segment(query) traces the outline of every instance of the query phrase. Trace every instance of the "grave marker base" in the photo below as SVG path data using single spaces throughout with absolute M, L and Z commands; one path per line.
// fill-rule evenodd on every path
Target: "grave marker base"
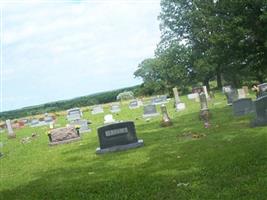
M 119 145 L 107 148 L 101 149 L 99 146 L 96 150 L 96 154 L 103 154 L 111 152 L 123 151 L 124 150 L 135 148 L 142 147 L 144 145 L 143 140 L 139 139 L 141 140 L 137 140 L 139 141 L 135 143 L 132 143 L 124 145 Z

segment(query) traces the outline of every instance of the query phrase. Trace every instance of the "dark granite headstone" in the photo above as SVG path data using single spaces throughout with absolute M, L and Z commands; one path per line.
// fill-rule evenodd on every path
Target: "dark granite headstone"
M 267 125 L 267 96 L 264 96 L 259 98 L 254 101 L 256 117 L 252 122 L 252 126 L 262 126 Z
M 266 96 L 267 96 L 267 83 L 263 83 L 263 84 L 258 85 L 259 91 L 259 97 Z
M 145 118 L 157 116 L 160 114 L 157 112 L 156 105 L 152 105 L 150 104 L 145 106 L 144 107 L 144 112 L 143 117 Z
M 143 140 L 139 140 L 137 139 L 135 127 L 134 122 L 130 121 L 126 121 L 128 122 L 123 122 L 111 124 L 98 128 L 98 135 L 100 146 L 100 147 L 96 149 L 96 153 L 98 154 L 117 151 L 124 150 L 131 148 L 135 148 L 138 147 L 143 146 Z
M 233 112 L 235 116 L 241 116 L 249 114 L 254 112 L 254 110 L 253 103 L 251 98 L 242 98 L 244 99 L 239 99 L 233 102 L 232 107 L 233 105 Z

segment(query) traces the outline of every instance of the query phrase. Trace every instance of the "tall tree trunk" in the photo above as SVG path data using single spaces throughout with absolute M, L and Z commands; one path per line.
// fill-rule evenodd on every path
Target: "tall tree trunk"
M 218 68 L 217 66 L 216 73 L 217 87 L 220 91 L 222 88 L 222 80 L 220 66 Z
M 210 88 L 209 79 L 207 78 L 203 80 L 203 87 L 205 85 L 206 86 L 208 91 L 210 91 Z

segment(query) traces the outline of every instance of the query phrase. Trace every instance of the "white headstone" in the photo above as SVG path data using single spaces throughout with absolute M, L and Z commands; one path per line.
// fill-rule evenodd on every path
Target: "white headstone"
M 207 92 L 207 87 L 205 86 L 203 86 L 203 90 L 207 100 L 209 99 L 208 90 Z
M 188 99 L 191 99 L 189 100 L 195 99 L 199 97 L 199 94 L 197 93 L 192 93 L 187 95 Z
M 8 120 L 6 120 L 6 124 L 8 132 L 8 137 L 15 137 L 15 134 L 12 128 L 11 122 L 8 118 Z
M 238 99 L 246 98 L 246 93 L 244 89 L 243 88 L 241 89 L 236 90 L 238 91 Z
M 179 103 L 177 104 L 176 105 L 176 109 L 177 111 L 184 110 L 186 108 L 185 103 Z
M 116 121 L 112 118 L 114 117 L 110 114 L 108 114 L 104 116 L 104 124 L 114 123 Z

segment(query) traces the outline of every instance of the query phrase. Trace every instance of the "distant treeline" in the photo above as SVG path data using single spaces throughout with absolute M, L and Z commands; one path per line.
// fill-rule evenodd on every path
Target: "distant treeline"
M 116 98 L 119 93 L 126 91 L 130 91 L 134 92 L 135 95 L 139 89 L 140 85 L 136 85 L 138 86 L 129 87 L 111 91 L 98 93 L 80 97 L 68 100 L 65 100 L 48 103 L 43 104 L 14 110 L 2 112 L 0 114 L 0 120 L 12 119 L 25 117 L 40 114 L 55 112 L 69 109 L 75 107 L 80 107 L 89 106 L 97 104 L 102 104 L 116 101 Z

